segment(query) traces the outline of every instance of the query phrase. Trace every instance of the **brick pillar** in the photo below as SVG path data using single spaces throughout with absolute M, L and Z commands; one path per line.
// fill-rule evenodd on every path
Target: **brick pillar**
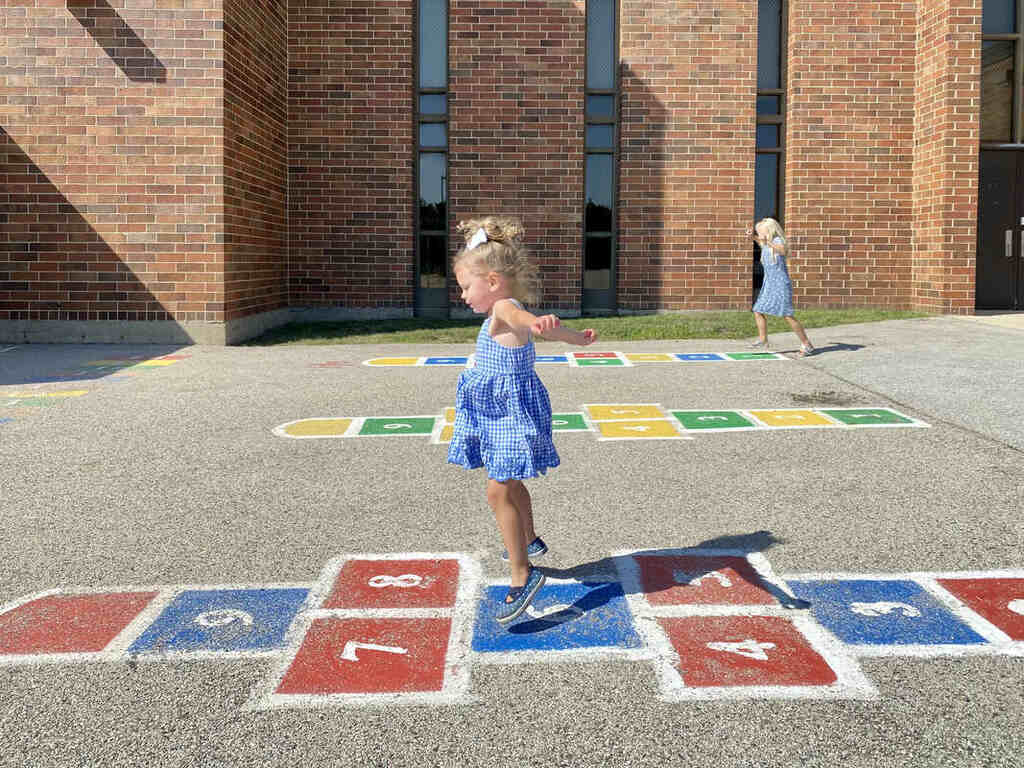
M 750 242 L 742 236 L 753 218 L 757 19 L 757 0 L 730 0 L 714 3 L 684 0 L 620 0 L 621 111 L 618 291 L 619 307 L 625 310 L 688 309 L 719 309 L 749 307 L 752 277 Z
M 861 2 L 843 4 L 840 11 L 830 0 L 793 0 L 789 3 L 787 140 L 785 178 L 785 225 L 792 242 L 791 270 L 797 306 L 873 306 L 904 307 L 911 306 L 915 37 L 915 5 L 911 3 Z
M 412 119 L 413 97 L 413 0 L 370 2 L 363 0 L 290 0 L 289 5 L 289 271 L 290 302 L 294 307 L 321 308 L 321 317 L 344 317 L 356 314 L 410 314 L 413 303 L 413 160 L 415 149 Z
M 913 207 L 915 228 L 913 251 L 913 305 L 931 311 L 966 314 L 974 311 L 978 200 L 978 150 L 980 107 L 981 0 L 921 0 L 917 4 L 917 117 L 915 133 Z
M 450 0 L 450 74 L 449 205 L 452 223 L 481 214 L 498 213 L 520 216 L 526 228 L 528 242 L 543 274 L 542 308 L 578 314 L 582 292 L 582 218 L 584 187 L 584 122 L 585 10 L 584 1 L 542 0 L 510 3 L 505 0 Z M 453 228 L 452 253 L 461 244 Z
M 193 1 L 175 8 L 155 7 L 151 0 L 69 0 L 57 3 L 7 2 L 3 9 L 4 58 L 0 59 L 2 143 L 0 150 L 0 336 L 10 341 L 224 340 L 222 141 L 223 106 L 221 0 Z

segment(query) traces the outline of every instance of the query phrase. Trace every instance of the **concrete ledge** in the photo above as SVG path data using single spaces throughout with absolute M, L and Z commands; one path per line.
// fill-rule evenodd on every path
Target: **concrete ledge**
M 13 343 L 100 343 L 111 344 L 126 343 L 193 344 L 226 345 L 226 329 L 223 323 L 179 323 L 171 321 L 112 321 L 0 320 L 0 342 Z

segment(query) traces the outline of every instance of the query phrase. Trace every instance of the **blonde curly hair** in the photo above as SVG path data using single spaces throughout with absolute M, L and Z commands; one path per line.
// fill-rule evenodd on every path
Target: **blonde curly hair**
M 532 261 L 523 241 L 525 230 L 521 221 L 515 217 L 488 216 L 459 222 L 456 228 L 462 235 L 467 245 L 481 228 L 486 235 L 487 241 L 469 250 L 465 244 L 457 253 L 454 259 L 453 268 L 462 266 L 475 274 L 485 274 L 492 271 L 507 278 L 512 296 L 525 304 L 539 300 L 540 290 L 539 269 Z

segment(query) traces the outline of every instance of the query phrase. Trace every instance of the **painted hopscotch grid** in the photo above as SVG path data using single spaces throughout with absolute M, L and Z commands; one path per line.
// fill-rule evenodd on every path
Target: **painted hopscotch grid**
M 32 594 L 0 608 L 0 665 L 31 665 L 133 660 L 142 662 L 181 659 L 214 659 L 227 660 L 268 657 L 281 654 L 284 633 L 312 585 L 283 583 L 277 584 L 174 585 L 68 589 L 53 589 Z
M 460 553 L 403 553 L 395 554 L 344 555 L 329 561 L 288 633 L 283 659 L 245 705 L 251 710 L 291 707 L 334 706 L 383 706 L 403 704 L 449 705 L 469 702 L 470 671 L 469 652 L 474 600 L 480 585 L 480 565 L 473 559 Z
M 536 363 L 562 365 L 579 368 L 602 367 L 623 368 L 632 367 L 639 363 L 685 363 L 744 362 L 770 360 L 791 360 L 785 354 L 774 352 L 714 352 L 692 353 L 592 351 L 549 355 L 536 355 Z M 472 355 L 466 356 L 401 356 L 373 358 L 362 361 L 363 365 L 370 367 L 446 367 L 471 365 Z M 335 367 L 329 362 L 314 364 L 314 367 Z
M 930 428 L 929 424 L 888 407 L 800 408 L 698 410 L 666 409 L 655 403 L 622 403 L 618 404 L 586 404 L 583 411 L 553 414 L 552 429 L 558 432 L 595 433 L 600 441 L 649 439 L 689 439 L 699 433 L 741 431 L 774 431 L 782 429 L 799 429 Z M 316 417 L 287 422 L 271 429 L 276 436 L 293 439 L 313 439 L 394 436 L 426 437 L 434 444 L 445 444 L 450 441 L 454 419 L 454 409 L 448 406 L 441 415 L 350 417 Z
M 774 576 L 766 557 L 740 550 L 694 548 L 671 550 L 634 550 L 615 553 L 614 558 L 638 628 L 652 652 L 662 700 L 762 698 L 814 698 L 873 699 L 879 694 L 851 656 L 813 620 L 783 581 Z
M 157 357 L 149 357 L 142 355 L 102 359 L 78 364 L 77 368 L 69 369 L 34 379 L 37 383 L 63 383 L 96 380 L 98 372 L 104 381 L 114 381 L 165 368 L 183 360 L 189 359 L 192 355 L 173 354 Z
M 963 572 L 930 572 L 874 574 L 814 573 L 787 576 L 786 580 L 796 596 L 811 601 L 811 611 L 817 622 L 852 654 L 859 657 L 934 657 L 980 655 L 1024 656 L 1024 569 Z

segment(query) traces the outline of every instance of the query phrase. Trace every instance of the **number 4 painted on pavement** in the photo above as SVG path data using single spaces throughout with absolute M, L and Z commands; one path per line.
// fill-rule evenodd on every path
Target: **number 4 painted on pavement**
M 340 655 L 340 659 L 352 661 L 359 661 L 355 651 L 358 649 L 365 649 L 403 655 L 408 653 L 408 649 L 400 647 L 382 645 L 370 643 L 364 643 L 353 641 L 348 641 Z

